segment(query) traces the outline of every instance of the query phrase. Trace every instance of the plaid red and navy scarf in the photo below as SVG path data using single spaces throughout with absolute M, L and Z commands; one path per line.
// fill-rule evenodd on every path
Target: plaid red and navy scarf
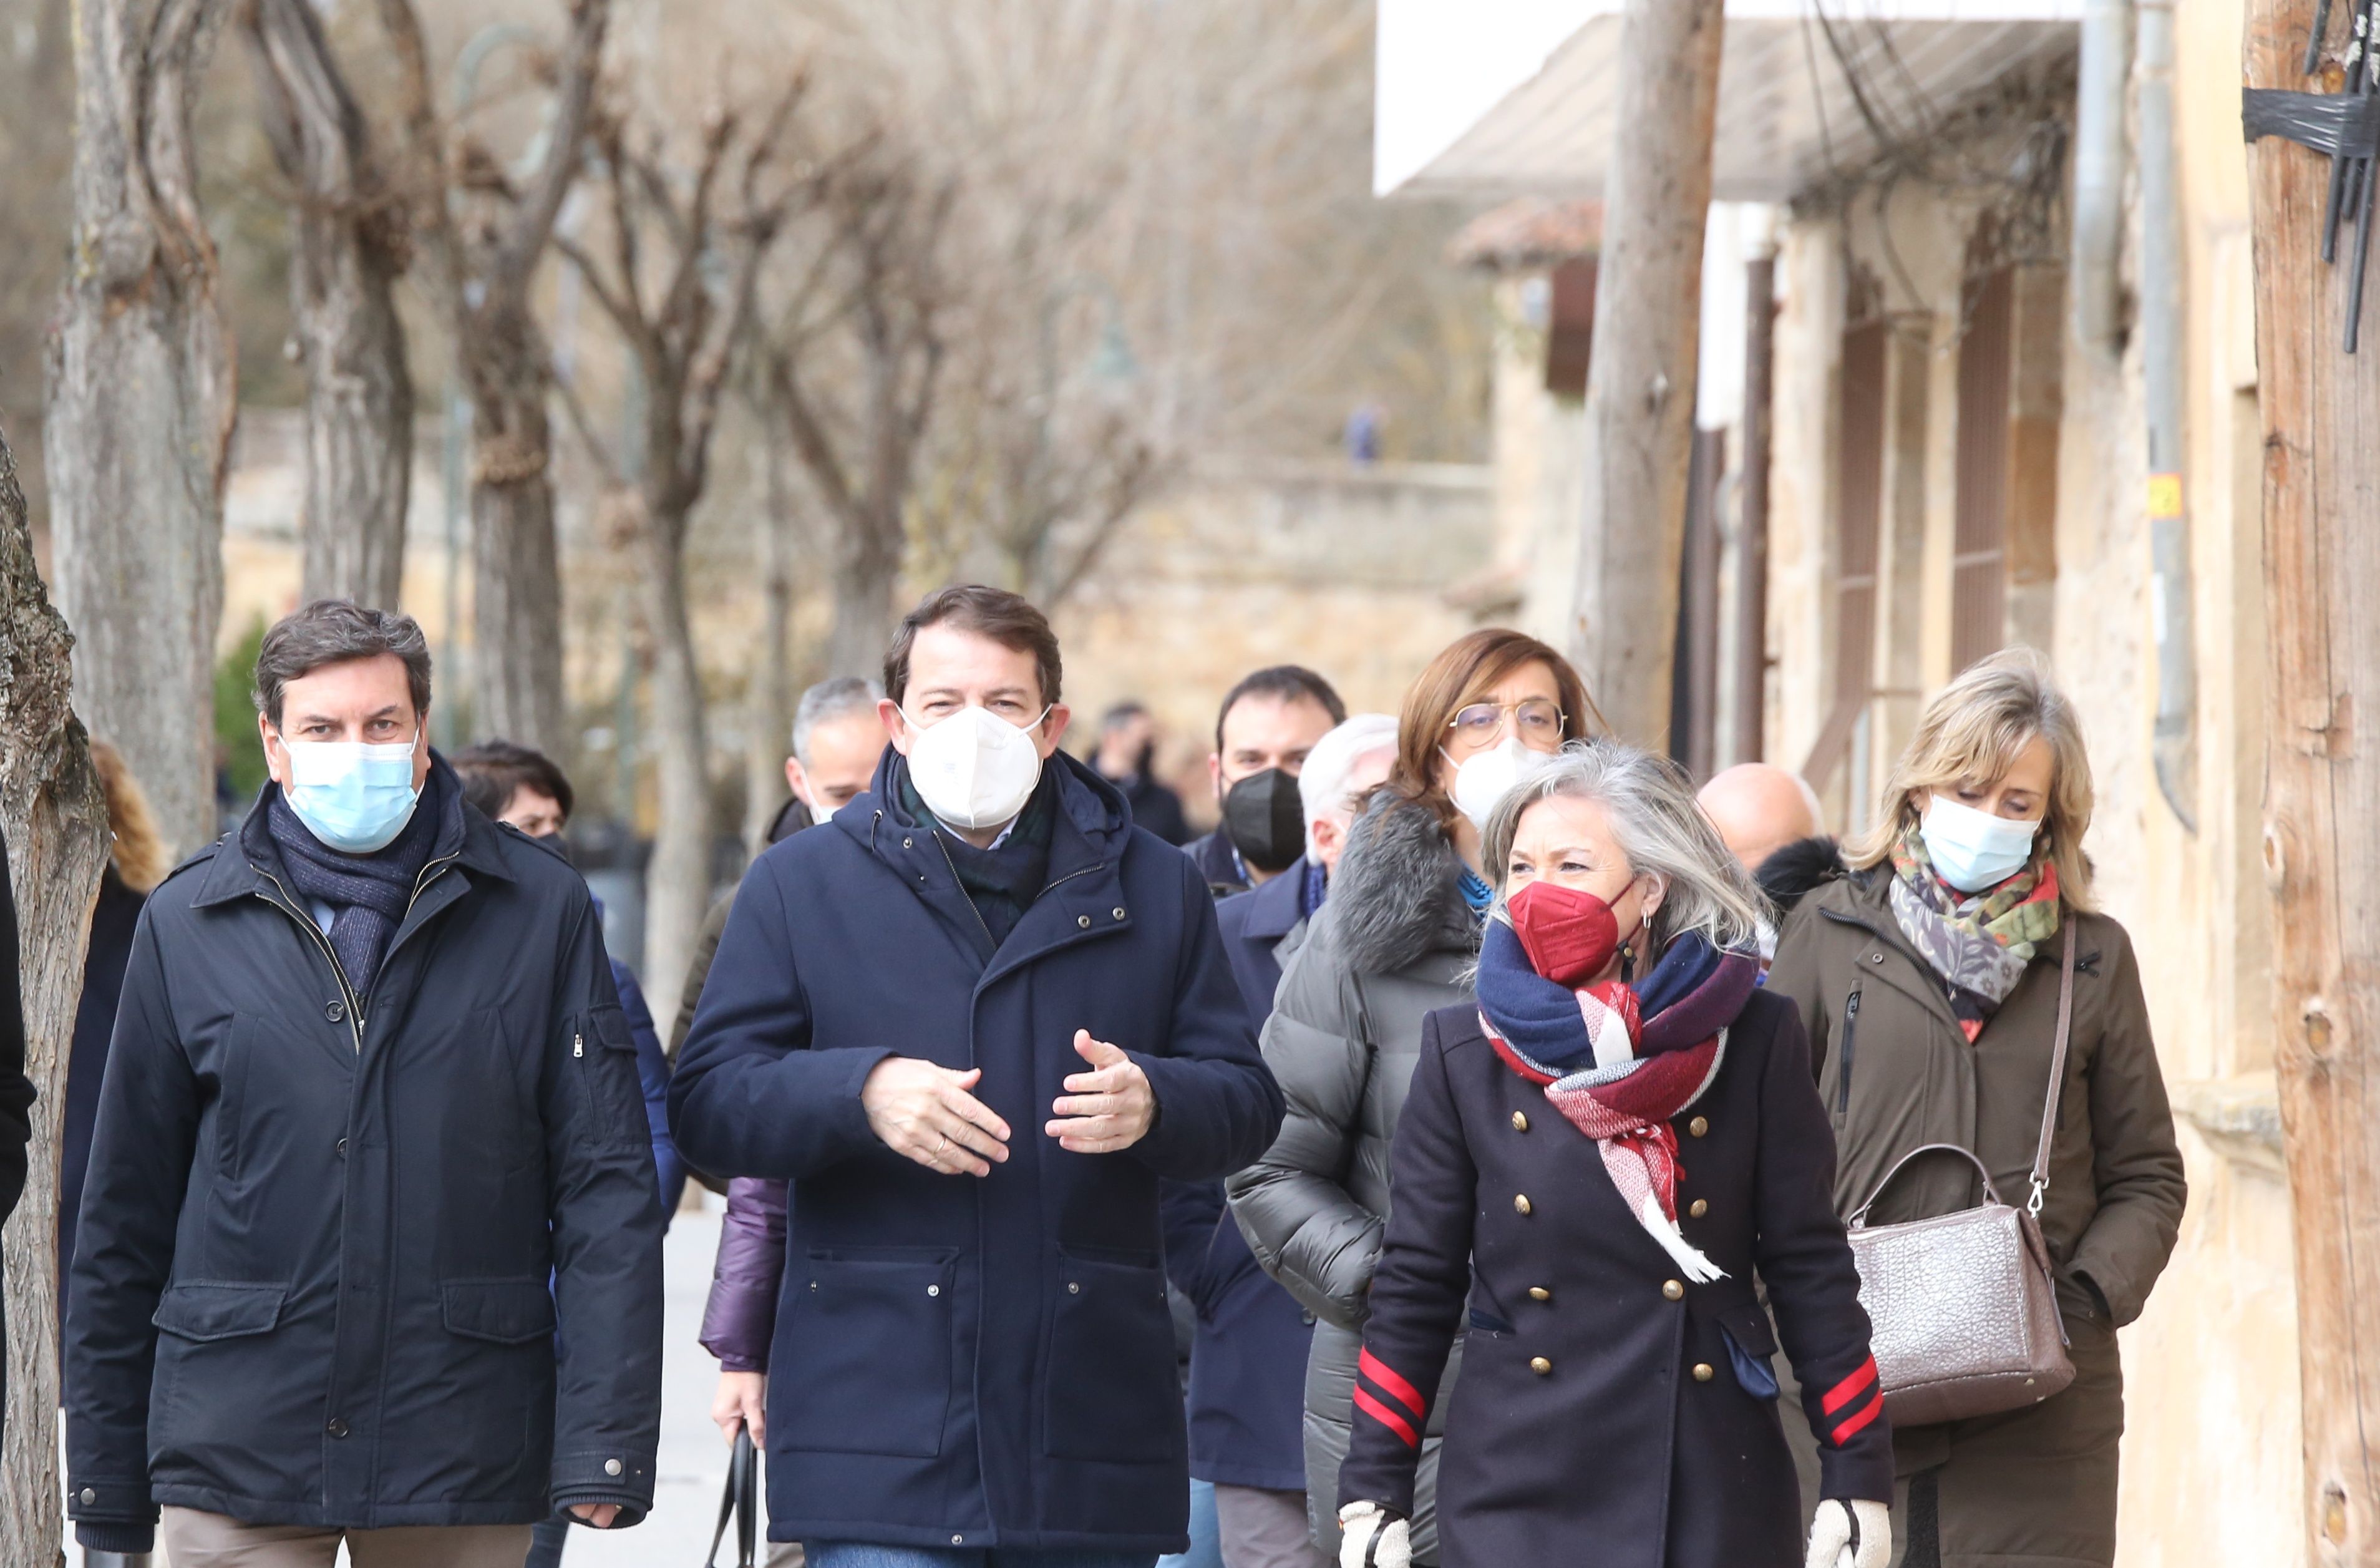
M 1641 982 L 1585 983 L 1606 966 L 1616 940 L 1608 906 L 1573 891 L 1533 883 L 1524 937 L 1503 920 L 1490 920 L 1484 938 L 1475 989 L 1483 1029 L 1501 1059 L 1520 1076 L 1542 1087 L 1549 1102 L 1598 1149 L 1604 1165 L 1631 1211 L 1690 1279 L 1705 1283 L 1724 1273 L 1683 1237 L 1677 1225 L 1675 1194 L 1680 1170 L 1678 1141 L 1670 1123 L 1705 1093 L 1723 1062 L 1726 1033 L 1758 984 L 1758 960 L 1745 953 L 1722 954 L 1697 932 L 1680 936 Z

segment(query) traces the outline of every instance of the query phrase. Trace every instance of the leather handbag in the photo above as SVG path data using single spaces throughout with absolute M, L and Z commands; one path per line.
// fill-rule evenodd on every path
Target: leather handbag
M 736 1546 L 735 1568 L 755 1568 L 759 1509 L 758 1454 L 747 1427 L 738 1427 L 717 1524 L 706 1562 L 706 1568 L 716 1568 L 716 1554 L 732 1521 L 735 1526 Z
M 2051 1146 L 2070 1043 L 2076 942 L 2070 929 L 2061 966 L 2058 1012 L 2049 1085 L 2027 1202 L 2022 1209 L 2003 1203 L 1984 1163 L 1973 1151 L 1954 1144 L 1924 1145 L 1900 1159 L 1846 1224 L 1888 1415 L 1895 1427 L 1915 1427 L 1993 1414 L 2034 1404 L 2064 1390 L 2075 1377 L 2056 1295 L 2054 1273 L 2037 1221 L 2047 1189 Z M 1930 1153 L 1952 1153 L 1972 1162 L 1981 1176 L 1985 1202 L 1975 1208 L 1902 1223 L 1868 1227 L 1865 1217 L 1909 1162 Z

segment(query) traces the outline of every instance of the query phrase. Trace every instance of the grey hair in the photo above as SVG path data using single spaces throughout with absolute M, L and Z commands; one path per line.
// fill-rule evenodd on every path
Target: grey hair
M 387 654 L 396 657 L 406 668 L 409 693 L 417 719 L 427 712 L 431 696 L 431 659 L 424 635 L 414 618 L 398 613 L 363 607 L 347 599 L 321 599 L 276 621 L 263 638 L 253 671 L 252 700 L 258 711 L 277 729 L 282 723 L 286 684 L 328 665 Z
M 798 702 L 791 734 L 791 750 L 806 768 L 810 763 L 809 740 L 818 724 L 866 712 L 872 716 L 884 692 L 876 680 L 844 675 L 818 683 L 806 689 Z
M 1356 764 L 1366 757 L 1381 753 L 1395 754 L 1398 743 L 1398 721 L 1393 715 L 1359 712 L 1327 732 L 1308 752 L 1299 775 L 1300 803 L 1306 824 L 1306 852 L 1310 857 L 1318 854 L 1312 832 L 1312 822 L 1350 807 L 1348 781 Z
M 1503 796 L 1489 817 L 1483 834 L 1483 862 L 1497 890 L 1496 914 L 1502 918 L 1512 848 L 1523 816 L 1531 805 L 1560 796 L 1585 799 L 1603 807 L 1616 845 L 1634 873 L 1660 877 L 1666 892 L 1653 921 L 1652 939 L 1657 951 L 1685 931 L 1699 932 L 1723 952 L 1756 941 L 1762 917 L 1761 896 L 1694 799 L 1692 783 L 1675 762 L 1615 740 L 1573 741 L 1541 769 Z

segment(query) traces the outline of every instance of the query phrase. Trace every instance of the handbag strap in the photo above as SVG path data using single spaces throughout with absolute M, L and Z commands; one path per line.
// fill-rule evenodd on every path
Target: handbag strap
M 1868 1198 L 1846 1221 L 1847 1229 L 1856 1230 L 1864 1227 L 1867 1215 L 1892 1182 L 1909 1163 L 1923 1155 L 1933 1153 L 1956 1154 L 1973 1164 L 1981 1179 L 1985 1200 L 1989 1205 L 1999 1206 L 2001 1202 L 1987 1168 L 1973 1151 L 1960 1145 L 1949 1143 L 1934 1143 L 1918 1147 L 1900 1157 L 1878 1182 Z
M 2048 1185 L 2049 1163 L 2070 1039 L 2073 993 L 2080 935 L 2070 918 L 2066 924 L 2060 968 L 2059 997 L 2053 1056 L 2036 1154 L 2031 1173 L 2027 1212 L 2037 1218 L 2043 1207 Z
M 737 1555 L 735 1568 L 755 1568 L 757 1549 L 758 1482 L 758 1455 L 747 1427 L 738 1427 L 713 1538 L 706 1557 L 706 1568 L 715 1568 L 716 1555 L 732 1519 L 735 1526 Z

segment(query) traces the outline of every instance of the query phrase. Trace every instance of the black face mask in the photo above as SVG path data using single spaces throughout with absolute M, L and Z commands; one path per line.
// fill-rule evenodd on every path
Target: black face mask
M 565 861 L 576 864 L 567 842 L 563 833 L 537 835 L 537 841 L 559 853 Z
M 1229 789 L 1222 803 L 1222 825 L 1225 835 L 1250 867 L 1269 874 L 1287 870 L 1305 852 L 1305 821 L 1297 778 L 1275 768 L 1239 780 Z

